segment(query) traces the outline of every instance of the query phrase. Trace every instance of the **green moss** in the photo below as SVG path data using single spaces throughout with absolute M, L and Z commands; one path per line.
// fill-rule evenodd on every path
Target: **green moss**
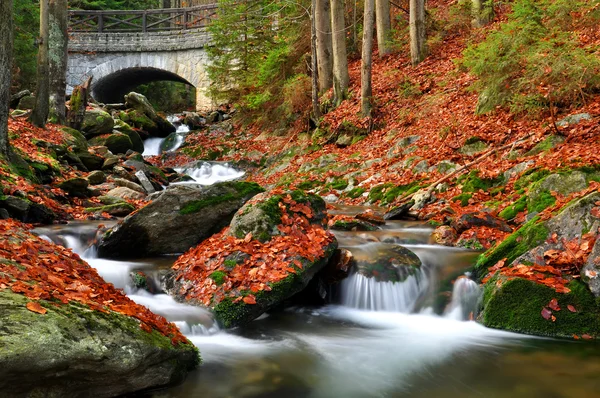
M 342 178 L 337 178 L 339 179 L 334 179 L 334 181 L 333 182 L 329 184 L 329 187 L 335 190 L 342 190 L 346 189 L 349 184 L 348 181 Z
M 307 180 L 309 181 L 304 181 L 298 184 L 297 183 L 297 188 L 303 190 L 309 190 L 319 186 L 323 186 L 324 182 L 319 180 Z
M 466 206 L 470 203 L 467 201 L 472 198 L 472 194 L 467 193 L 463 193 L 456 196 L 451 199 L 453 201 L 460 201 L 462 207 Z
M 522 196 L 515 202 L 511 205 L 502 210 L 499 214 L 499 218 L 500 217 L 506 220 L 510 220 L 516 218 L 517 214 L 525 210 L 527 206 L 527 196 Z
M 365 191 L 365 189 L 361 187 L 356 187 L 346 193 L 346 196 L 353 199 L 360 197 Z
M 225 260 L 223 264 L 225 268 L 230 269 L 232 269 L 236 267 L 238 262 L 232 259 L 227 259 L 229 260 Z
M 181 208 L 179 212 L 183 215 L 195 213 L 207 207 L 217 205 L 224 202 L 238 200 L 244 197 L 259 193 L 265 190 L 256 183 L 244 182 L 232 182 L 228 184 L 235 189 L 235 192 L 231 192 L 224 195 L 209 197 L 205 199 L 189 202 Z
M 227 274 L 223 271 L 215 271 L 208 276 L 218 285 L 222 285 L 226 280 Z M 235 260 L 234 263 L 235 265 Z
M 501 178 L 493 179 L 483 179 L 478 177 L 480 171 L 474 170 L 468 174 L 459 178 L 458 183 L 462 184 L 462 193 L 473 192 L 477 192 L 480 190 L 488 191 L 492 187 L 501 183 Z
M 515 190 L 519 190 L 525 188 L 531 184 L 542 179 L 551 173 L 547 170 L 543 169 L 529 169 L 515 182 L 514 187 Z
M 529 250 L 541 244 L 547 238 L 549 231 L 543 222 L 539 222 L 539 217 L 535 217 L 515 232 L 507 237 L 500 245 L 487 251 L 480 256 L 475 267 L 475 271 L 480 278 L 487 274 L 488 268 L 494 265 L 502 259 L 507 258 L 507 264 L 512 263 L 515 259 Z
M 550 206 L 554 205 L 556 202 L 556 198 L 548 191 L 542 191 L 538 196 L 537 194 L 535 201 L 530 201 L 527 206 L 529 212 L 540 212 Z
M 480 137 L 474 136 L 472 137 L 470 137 L 465 140 L 464 145 L 469 145 L 477 143 L 482 141 Z
M 489 327 L 543 336 L 572 338 L 574 334 L 580 335 L 585 334 L 596 336 L 600 335 L 600 310 L 592 294 L 583 283 L 576 281 L 571 282 L 568 286 L 571 292 L 567 294 L 559 294 L 549 287 L 527 280 L 519 278 L 509 279 L 502 276 L 496 276 L 485 284 L 484 295 L 484 310 L 482 316 L 483 324 Z M 545 319 L 540 313 L 554 297 L 558 302 L 561 311 L 551 311 L 556 318 L 555 322 Z M 578 312 L 573 313 L 567 309 L 567 305 L 573 305 Z
M 337 221 L 329 228 L 333 230 L 350 231 L 374 231 L 379 229 L 376 226 L 367 222 L 359 220 L 354 220 L 350 221 Z

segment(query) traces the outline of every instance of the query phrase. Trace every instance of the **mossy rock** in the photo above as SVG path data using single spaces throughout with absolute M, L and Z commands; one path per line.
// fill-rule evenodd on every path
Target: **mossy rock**
M 133 149 L 133 144 L 131 140 L 127 134 L 114 133 L 109 136 L 106 140 L 105 145 L 112 153 L 117 154 L 125 154 L 129 150 Z
M 287 299 L 302 291 L 308 284 L 318 271 L 324 268 L 337 248 L 337 242 L 335 240 L 324 248 L 324 252 L 321 257 L 312 262 L 302 257 L 294 258 L 302 263 L 302 269 L 293 264 L 292 266 L 297 272 L 291 273 L 284 279 L 275 283 L 269 283 L 270 291 L 261 291 L 255 294 L 256 304 L 247 304 L 242 301 L 234 303 L 232 298 L 227 297 L 217 304 L 211 307 L 215 316 L 221 326 L 225 328 L 230 328 L 244 325 L 258 317 L 269 309 L 282 303 Z
M 132 143 L 132 149 L 137 152 L 142 153 L 144 150 L 144 145 L 143 141 L 138 132 L 134 130 L 131 126 L 119 119 L 116 119 L 115 122 L 114 131 L 112 132 L 117 132 L 128 136 Z
M 59 305 L 41 300 L 40 304 L 48 311 L 43 315 L 29 311 L 26 306 L 30 299 L 5 289 L 0 291 L 0 348 L 0 389 L 9 396 L 40 396 L 51 397 L 74 396 L 115 396 L 168 385 L 182 381 L 188 371 L 199 365 L 198 351 L 191 343 L 184 343 L 174 346 L 169 338 L 154 330 L 150 333 L 142 330 L 137 319 L 110 311 L 105 313 L 94 311 L 80 304 Z
M 142 113 L 134 109 L 135 110 L 128 110 L 124 119 L 132 126 L 138 128 L 152 135 L 154 135 L 158 131 L 158 127 L 156 123 L 152 121 L 149 117 Z
M 66 180 L 57 186 L 62 189 L 70 195 L 83 197 L 87 196 L 87 189 L 90 183 L 86 179 L 77 177 Z
M 105 159 L 102 157 L 91 153 L 87 151 L 77 151 L 75 154 L 81 162 L 89 171 L 100 170 L 102 169 Z
M 356 271 L 367 278 L 373 278 L 379 282 L 400 282 L 404 281 L 410 276 L 416 275 L 421 266 L 421 262 L 418 256 L 410 250 L 400 245 L 381 243 L 375 243 L 367 248 L 360 248 L 357 250 L 353 250 Z
M 499 217 L 506 220 L 511 220 L 515 218 L 517 214 L 527 209 L 527 196 L 522 196 L 512 204 L 505 208 L 499 213 Z
M 556 135 L 550 135 L 545 139 L 537 144 L 529 151 L 524 156 L 534 156 L 539 154 L 543 152 L 549 151 L 557 146 L 561 144 L 565 141 L 564 137 Z
M 104 212 L 116 217 L 125 217 L 131 213 L 135 210 L 134 206 L 126 202 L 118 202 L 116 203 L 99 207 L 86 208 L 85 212 L 94 213 L 104 213 Z
M 80 131 L 73 129 L 69 127 L 64 126 L 60 128 L 64 134 L 65 140 L 69 146 L 71 146 L 77 151 L 88 151 L 88 143 L 84 135 Z
M 573 281 L 567 285 L 571 292 L 566 294 L 556 293 L 552 288 L 521 278 L 509 278 L 499 275 L 494 277 L 485 285 L 484 306 L 481 316 L 482 323 L 488 327 L 535 335 L 551 337 L 560 337 L 572 339 L 575 334 L 579 336 L 586 334 L 595 337 L 600 337 L 600 309 L 595 298 L 583 283 L 578 281 Z M 556 320 L 546 319 L 541 314 L 543 308 L 548 306 L 552 299 L 557 299 L 560 311 L 551 311 Z M 577 312 L 571 312 L 566 306 L 572 305 Z
M 240 239 L 245 237 L 248 233 L 252 233 L 252 236 L 263 243 L 271 239 L 272 236 L 281 235 L 281 233 L 277 227 L 281 222 L 282 212 L 279 206 L 283 201 L 285 195 L 290 195 L 293 200 L 310 208 L 313 214 L 312 223 L 323 224 L 326 214 L 326 205 L 323 199 L 316 195 L 299 190 L 288 192 L 282 195 L 276 195 L 262 194 L 258 196 L 250 203 L 245 205 L 236 213 L 231 222 L 229 234 Z M 292 215 L 293 211 L 287 210 Z
M 529 192 L 527 204 L 529 212 L 539 212 L 552 205 L 556 202 L 556 199 L 551 192 L 556 192 L 564 196 L 567 196 L 573 193 L 581 191 L 587 188 L 587 178 L 586 174 L 580 171 L 573 171 L 569 172 L 551 174 L 532 185 Z
M 489 179 L 481 178 L 479 176 L 479 170 L 472 170 L 469 174 L 462 176 L 458 179 L 458 183 L 462 185 L 462 193 L 473 193 L 477 192 L 481 190 L 486 191 L 502 183 L 502 178 Z
M 488 149 L 488 145 L 484 142 L 479 139 L 474 140 L 467 140 L 463 146 L 459 150 L 460 153 L 467 156 L 472 156 L 483 152 Z
M 94 136 L 99 135 L 108 134 L 112 132 L 114 125 L 114 120 L 110 114 L 100 109 L 91 109 L 86 111 L 83 122 L 82 126 L 82 130 L 86 138 L 90 138 Z
M 333 223 L 330 227 L 331 230 L 348 231 L 373 231 L 381 229 L 373 224 L 366 221 L 360 220 L 350 220 L 348 221 L 337 221 Z

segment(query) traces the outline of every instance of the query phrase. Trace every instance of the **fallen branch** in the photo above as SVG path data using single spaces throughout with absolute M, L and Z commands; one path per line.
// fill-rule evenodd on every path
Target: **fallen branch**
M 427 187 L 426 192 L 429 194 L 434 190 L 436 186 L 450 179 L 459 174 L 463 171 L 470 168 L 473 165 L 485 159 L 494 153 L 501 151 L 508 148 L 514 149 L 516 146 L 521 144 L 526 141 L 534 135 L 530 134 L 526 136 L 515 141 L 497 148 L 493 148 L 487 152 L 486 152 L 474 160 L 456 169 L 452 172 L 437 180 L 432 183 Z M 418 191 L 405 196 L 401 198 L 396 206 L 399 206 L 413 198 L 415 194 L 422 191 L 422 189 Z

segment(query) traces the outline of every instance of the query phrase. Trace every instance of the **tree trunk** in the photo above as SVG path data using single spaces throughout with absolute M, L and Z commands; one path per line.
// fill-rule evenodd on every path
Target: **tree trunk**
M 2 0 L 0 3 L 0 155 L 6 159 L 8 158 L 9 152 L 8 124 L 10 97 L 11 76 L 12 62 L 13 32 L 13 0 Z
M 379 56 L 384 56 L 390 54 L 392 50 L 391 45 L 391 28 L 390 5 L 390 0 L 376 0 L 376 11 L 375 13 L 376 17 L 377 37 Z
M 493 0 L 472 0 L 472 10 L 473 18 L 472 23 L 474 27 L 481 27 L 491 22 L 494 17 Z
M 54 123 L 64 124 L 66 117 L 66 108 L 65 104 L 66 90 L 67 51 L 68 39 L 68 25 L 67 0 L 49 0 L 49 65 L 50 81 L 49 110 L 50 120 Z
M 316 0 L 316 6 L 314 15 L 316 26 L 317 53 L 318 69 L 319 89 L 321 93 L 326 91 L 333 86 L 333 80 L 332 37 L 330 11 L 330 5 L 329 0 Z
M 37 75 L 36 98 L 36 102 L 31 115 L 29 119 L 31 123 L 39 127 L 44 127 L 48 116 L 49 108 L 49 75 L 48 60 L 49 38 L 49 23 L 48 0 L 40 0 L 40 33 L 37 63 Z
M 372 73 L 372 58 L 373 36 L 375 13 L 375 0 L 365 0 L 364 7 L 363 37 L 362 46 L 361 71 L 361 110 L 364 117 L 371 116 L 372 104 L 372 81 L 371 77 Z
M 313 116 L 316 122 L 321 116 L 318 91 L 319 93 L 319 84 L 320 72 L 318 69 L 319 60 L 317 52 L 317 26 L 316 16 L 319 12 L 317 6 L 317 0 L 311 0 L 311 53 L 312 83 L 312 98 Z
M 91 84 L 92 78 L 91 76 L 84 84 L 76 86 L 73 90 L 71 97 L 70 102 L 69 110 L 67 116 L 67 124 L 72 128 L 77 130 L 81 130 L 85 114 L 87 103 L 89 88 Z
M 409 17 L 410 31 L 410 37 L 411 59 L 412 64 L 416 65 L 424 59 L 426 55 L 426 42 L 425 19 L 425 0 L 410 0 L 410 13 Z
M 333 74 L 334 96 L 334 102 L 337 107 L 347 96 L 349 80 L 346 41 L 346 35 L 344 13 L 344 0 L 331 0 L 331 18 L 333 54 Z

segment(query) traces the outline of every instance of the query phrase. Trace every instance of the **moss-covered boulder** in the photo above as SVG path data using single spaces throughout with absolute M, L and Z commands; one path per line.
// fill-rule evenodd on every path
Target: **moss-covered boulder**
M 475 267 L 476 274 L 485 281 L 486 296 L 482 321 L 487 326 L 526 333 L 564 337 L 585 333 L 597 336 L 600 308 L 594 298 L 595 287 L 597 281 L 595 272 L 587 272 L 599 262 L 600 249 L 594 250 L 598 241 L 596 235 L 600 226 L 600 208 L 595 204 L 600 202 L 600 192 L 594 192 L 568 204 L 553 216 L 545 220 L 536 217 L 524 225 L 496 247 L 481 255 Z M 556 298 L 563 310 L 552 312 L 557 319 L 554 327 L 546 325 L 547 320 L 539 314 L 551 298 Z M 567 319 L 577 317 L 578 321 L 558 322 L 559 317 Z M 570 304 L 578 311 L 574 312 L 564 308 Z M 585 323 L 590 328 L 582 328 Z
M 75 154 L 81 162 L 89 171 L 100 170 L 102 169 L 105 159 L 97 154 L 94 154 L 86 150 L 87 151 L 77 151 Z
M 17 108 L 17 109 L 22 110 L 30 110 L 34 108 L 36 102 L 36 98 L 32 95 L 28 95 L 23 97 L 19 100 L 19 102 Z
M 9 196 L 0 195 L 0 208 L 6 211 L 9 216 L 20 221 L 29 223 L 52 224 L 57 219 L 57 215 L 51 210 L 42 204 L 35 203 L 27 199 L 8 195 Z
M 379 282 L 401 282 L 410 276 L 416 274 L 421 266 L 421 262 L 418 256 L 410 250 L 400 245 L 384 243 L 370 243 L 370 244 L 353 249 L 352 253 L 356 271 L 367 278 L 373 278 Z
M 83 197 L 87 196 L 87 189 L 89 185 L 88 180 L 79 177 L 75 177 L 64 181 L 57 186 L 62 189 L 70 195 L 73 196 Z
M 86 212 L 93 213 L 106 213 L 113 216 L 118 217 L 125 217 L 131 213 L 135 210 L 134 206 L 126 202 L 120 202 L 112 204 L 103 206 L 86 208 Z
M 76 151 L 88 151 L 88 144 L 86 139 L 84 135 L 80 131 L 73 129 L 69 127 L 64 126 L 60 128 L 64 134 L 65 142 Z
M 93 138 L 89 141 L 91 145 L 96 146 L 104 146 L 108 148 L 113 154 L 125 154 L 129 150 L 133 150 L 133 144 L 131 140 L 127 134 L 117 133 L 106 134 L 97 136 Z
M 163 192 L 152 202 L 137 212 L 127 217 L 119 224 L 105 234 L 98 246 L 98 252 L 101 257 L 122 258 L 179 253 L 184 252 L 221 229 L 228 224 L 236 211 L 248 200 L 263 190 L 258 184 L 243 182 L 224 182 L 210 186 L 182 185 L 172 186 Z M 113 192 L 108 193 L 113 196 L 118 196 Z
M 95 108 L 86 111 L 83 123 L 81 128 L 86 138 L 88 139 L 97 135 L 107 134 L 111 132 L 114 126 L 114 120 L 110 114 L 100 109 Z
M 137 152 L 141 154 L 144 150 L 144 144 L 142 139 L 138 132 L 134 130 L 131 126 L 119 119 L 116 119 L 114 128 L 113 132 L 116 132 L 127 135 L 130 139 L 132 143 L 132 149 Z
M 530 189 L 527 201 L 527 207 L 529 212 L 539 212 L 552 205 L 556 202 L 555 193 L 565 196 L 583 190 L 587 187 L 587 183 L 586 174 L 580 171 L 572 171 L 570 172 L 550 174 L 532 185 Z
M 293 213 L 304 212 L 311 213 L 310 222 L 322 224 L 326 216 L 326 204 L 322 198 L 313 194 L 308 194 L 303 191 L 298 190 L 289 193 L 277 195 L 271 195 L 266 193 L 259 196 L 239 210 L 232 219 L 229 234 L 238 238 L 243 238 L 250 233 L 256 239 L 262 242 L 268 241 L 273 236 L 280 235 L 284 233 L 277 228 L 281 223 L 283 214 L 281 206 L 285 198 L 289 195 L 298 205 L 299 210 Z
M 26 232 L 20 225 L 12 221 L 0 221 L 0 338 L 0 387 L 5 397 L 51 397 L 84 396 L 113 397 L 165 386 L 182 381 L 187 372 L 199 364 L 198 350 L 181 335 L 177 327 L 132 301 L 101 278 L 97 272 L 72 252 Z M 22 256 L 29 251 L 35 255 Z
M 254 198 L 236 214 L 236 233 L 231 232 L 235 221 L 232 221 L 230 228 L 208 239 L 179 258 L 173 267 L 173 272 L 167 279 L 167 291 L 181 301 L 211 308 L 222 327 L 229 328 L 246 324 L 270 309 L 280 305 L 287 299 L 305 289 L 316 273 L 325 267 L 337 247 L 337 240 L 325 230 L 325 213 L 323 199 L 297 191 L 292 193 L 264 194 Z M 261 209 L 248 219 L 251 209 Z M 245 219 L 253 223 L 239 222 Z M 261 218 L 261 223 L 254 222 Z
M 151 135 L 161 137 L 165 137 L 176 131 L 175 127 L 165 119 L 158 115 L 147 99 L 139 93 L 131 92 L 125 96 L 126 105 L 134 111 L 128 111 L 129 123 L 134 126 L 142 129 L 146 131 Z

